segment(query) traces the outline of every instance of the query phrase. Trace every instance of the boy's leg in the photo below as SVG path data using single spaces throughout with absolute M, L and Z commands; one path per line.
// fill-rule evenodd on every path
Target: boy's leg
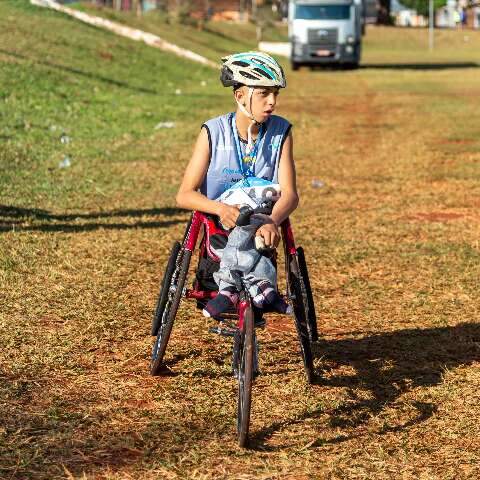
M 216 318 L 235 307 L 238 302 L 239 297 L 238 293 L 234 287 L 226 287 L 218 293 L 216 297 L 210 300 L 205 306 L 203 310 L 204 316 Z
M 290 306 L 279 294 L 277 288 L 276 270 L 269 258 L 262 256 L 261 260 L 257 263 L 254 270 L 249 273 L 244 279 L 255 306 L 264 309 L 267 305 L 277 312 L 289 315 L 292 311 Z
M 279 294 L 277 288 L 277 272 L 270 258 L 260 254 L 260 257 L 250 272 L 245 277 L 245 283 L 247 283 L 254 305 L 260 308 L 265 308 L 267 305 L 275 311 L 282 313 L 290 314 L 292 310 L 288 304 Z M 267 219 L 262 214 L 252 216 L 251 221 L 257 228 L 264 224 Z
M 239 284 L 239 280 L 240 276 L 245 276 L 253 269 L 262 255 L 255 249 L 254 242 L 254 235 L 257 227 L 253 225 L 242 227 L 236 227 L 230 232 L 226 246 L 222 253 L 219 271 L 214 274 L 214 278 L 219 287 L 220 291 L 230 286 L 235 287 Z
M 250 270 L 261 255 L 253 248 L 253 236 L 255 232 L 255 227 L 251 226 L 246 227 L 236 227 L 229 235 L 227 243 L 220 256 L 220 267 L 218 271 L 214 273 L 214 279 L 219 287 L 219 292 L 217 296 L 208 302 L 203 311 L 203 314 L 208 317 L 218 317 L 223 313 L 235 307 L 238 300 L 238 286 L 240 283 L 240 277 Z

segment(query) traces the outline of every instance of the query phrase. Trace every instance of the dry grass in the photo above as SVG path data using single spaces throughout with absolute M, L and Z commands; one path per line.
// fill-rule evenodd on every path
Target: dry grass
M 301 72 L 289 75 L 289 89 L 282 96 L 279 112 L 294 122 L 298 179 L 303 206 L 292 216 L 298 243 L 306 247 L 322 337 L 316 348 L 319 384 L 307 387 L 304 382 L 294 332 L 285 319 L 272 317 L 268 329 L 260 334 L 262 374 L 254 385 L 251 450 L 238 450 L 235 440 L 236 385 L 230 374 L 230 344 L 207 333 L 207 324 L 190 303 L 181 307 L 168 354 L 172 375 L 154 379 L 147 374 L 150 348 L 149 323 L 160 277 L 173 241 L 181 238 L 188 215 L 173 209 L 173 191 L 189 154 L 182 145 L 162 153 L 163 133 L 127 144 L 125 158 L 130 159 L 140 150 L 143 159 L 113 163 L 110 174 L 126 187 L 105 200 L 119 208 L 83 206 L 66 215 L 61 208 L 46 213 L 1 209 L 2 224 L 16 227 L 1 233 L 0 400 L 0 478 L 9 479 L 97 478 L 102 479 L 474 479 L 480 475 L 479 387 L 480 327 L 477 322 L 479 300 L 479 177 L 480 145 L 477 132 L 480 90 L 477 68 L 426 71 L 366 69 L 354 72 Z M 131 197 L 127 178 L 135 185 L 147 184 L 143 192 Z M 325 182 L 324 188 L 313 188 L 313 178 Z M 194 135 L 198 125 L 192 123 L 184 127 Z

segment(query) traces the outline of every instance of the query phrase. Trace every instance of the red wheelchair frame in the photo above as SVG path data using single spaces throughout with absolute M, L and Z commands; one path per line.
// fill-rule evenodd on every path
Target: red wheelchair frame
M 195 250 L 200 233 L 203 228 L 203 236 L 200 246 L 200 259 L 206 254 L 216 262 L 220 262 L 211 245 L 212 235 L 228 236 L 228 232 L 220 228 L 212 217 L 195 210 L 186 228 L 182 244 L 175 241 L 161 285 L 152 323 L 152 335 L 157 337 L 153 348 L 150 370 L 152 375 L 161 375 L 164 366 L 163 359 L 180 302 L 183 297 L 196 300 L 200 306 L 217 295 L 217 291 L 201 288 L 197 278 L 192 289 L 184 288 L 192 255 Z M 258 346 L 256 342 L 254 318 L 256 313 L 246 289 L 242 289 L 236 311 L 225 315 L 218 327 L 210 330 L 223 335 L 234 337 L 233 362 L 233 371 L 239 382 L 238 414 L 237 425 L 240 446 L 245 446 L 248 441 L 248 428 L 249 424 L 252 383 L 256 372 Z M 281 225 L 287 283 L 287 299 L 292 302 L 295 323 L 307 381 L 311 384 L 314 379 L 313 360 L 311 343 L 318 339 L 315 309 L 303 249 L 295 246 L 293 232 L 288 218 Z

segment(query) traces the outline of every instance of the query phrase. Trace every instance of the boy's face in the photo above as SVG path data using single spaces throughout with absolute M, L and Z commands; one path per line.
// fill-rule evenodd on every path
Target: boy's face
M 253 93 L 251 103 L 249 106 L 248 93 L 248 87 L 243 86 L 235 92 L 236 99 L 246 106 L 247 110 L 251 111 L 255 119 L 261 123 L 267 120 L 274 112 L 279 91 L 279 87 L 255 87 Z

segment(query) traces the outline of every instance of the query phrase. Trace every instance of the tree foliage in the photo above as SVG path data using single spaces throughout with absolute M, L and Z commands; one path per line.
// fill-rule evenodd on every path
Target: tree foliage
M 417 11 L 417 13 L 428 17 L 429 13 L 429 0 L 400 0 L 401 3 L 406 6 Z M 434 8 L 436 10 L 446 5 L 446 0 L 433 0 Z

